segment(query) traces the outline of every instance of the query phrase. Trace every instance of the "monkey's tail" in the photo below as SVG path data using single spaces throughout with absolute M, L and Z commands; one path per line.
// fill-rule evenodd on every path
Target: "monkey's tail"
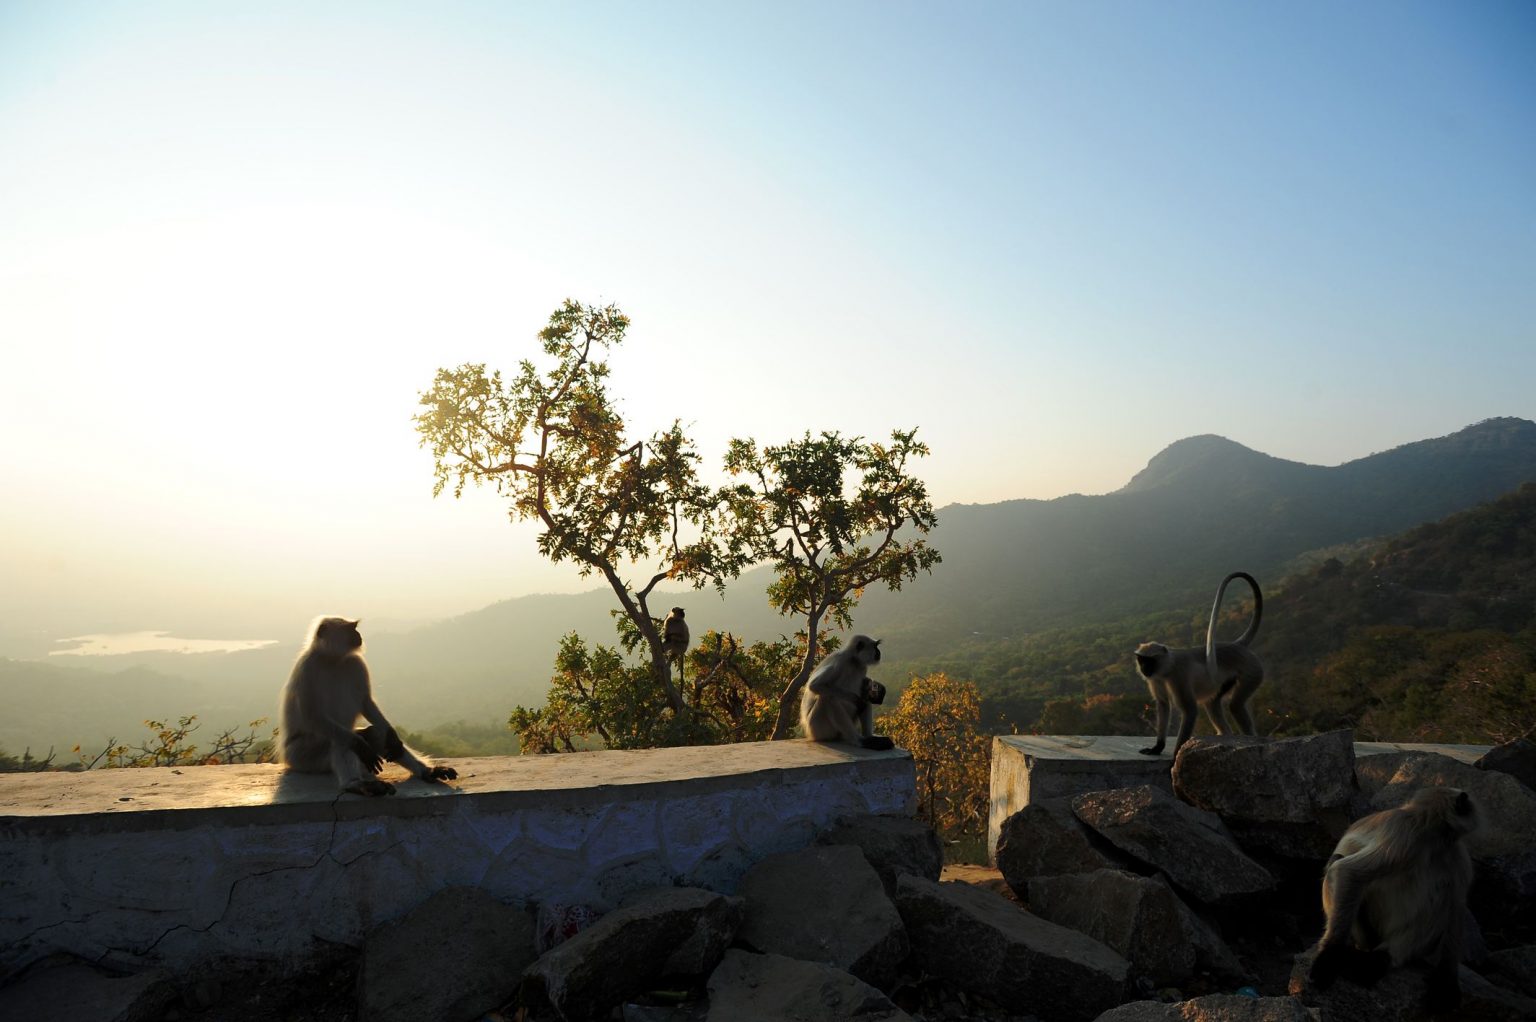
M 1247 628 L 1234 642 L 1239 645 L 1247 646 L 1256 635 L 1262 615 L 1262 595 L 1259 585 L 1253 577 L 1245 572 L 1238 571 L 1228 574 L 1219 585 L 1209 618 L 1206 642 L 1206 654 L 1207 672 L 1211 682 L 1212 691 L 1219 691 L 1219 676 L 1216 653 L 1216 626 L 1225 591 L 1232 580 L 1241 578 L 1248 583 L 1253 593 L 1255 604 L 1253 615 Z

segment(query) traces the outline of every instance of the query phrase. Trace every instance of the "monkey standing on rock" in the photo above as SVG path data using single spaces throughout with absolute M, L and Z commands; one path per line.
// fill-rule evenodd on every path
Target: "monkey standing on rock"
M 806 737 L 821 742 L 838 741 L 880 751 L 895 748 L 890 737 L 874 735 L 872 705 L 884 702 L 885 688 L 878 681 L 868 678 L 868 668 L 880 660 L 879 640 L 856 634 L 847 647 L 823 659 L 811 676 L 802 696 L 801 721 Z
M 1463 839 L 1478 829 L 1481 814 L 1467 792 L 1442 786 L 1417 790 L 1406 805 L 1367 816 L 1353 823 L 1340 839 L 1326 867 L 1322 893 L 1327 922 L 1311 968 L 1312 982 L 1325 990 L 1339 974 L 1370 986 L 1388 969 L 1419 960 L 1430 965 L 1426 1006 L 1434 1013 L 1453 1009 L 1461 1002 L 1458 969 L 1464 953 L 1464 917 L 1467 894 L 1473 878 L 1473 864 Z
M 1222 704 L 1223 697 L 1230 695 L 1230 710 L 1241 732 L 1252 736 L 1256 730 L 1246 704 L 1264 679 L 1264 665 L 1248 647 L 1257 633 L 1262 614 L 1262 596 L 1256 579 L 1244 572 L 1233 572 L 1224 578 L 1218 588 L 1210 616 L 1204 648 L 1171 648 L 1156 642 L 1143 643 L 1134 651 L 1138 670 L 1147 683 L 1156 704 L 1156 740 L 1152 746 L 1138 751 L 1147 755 L 1160 755 L 1166 744 L 1170 700 L 1177 703 L 1181 716 L 1175 752 L 1191 737 L 1195 726 L 1197 705 L 1202 706 L 1219 735 L 1231 733 Z M 1241 577 L 1252 589 L 1255 602 L 1253 616 L 1245 632 L 1232 643 L 1215 643 L 1215 631 L 1220 607 L 1228 583 Z
M 327 616 L 317 620 L 283 690 L 280 702 L 280 761 L 299 772 L 333 772 L 342 791 L 371 796 L 394 794 L 395 786 L 376 777 L 386 760 L 401 764 L 423 781 L 443 781 L 457 778 L 455 769 L 427 764 L 404 745 L 373 699 L 368 668 L 362 656 L 363 642 L 355 620 Z M 366 719 L 368 727 L 356 729 L 359 717 Z

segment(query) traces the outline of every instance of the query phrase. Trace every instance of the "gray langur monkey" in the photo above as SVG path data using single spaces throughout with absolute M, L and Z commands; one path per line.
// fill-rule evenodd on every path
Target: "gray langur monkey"
M 394 794 L 395 786 L 376 777 L 386 760 L 398 763 L 424 781 L 445 781 L 457 778 L 454 768 L 430 765 L 407 748 L 373 699 L 368 669 L 362 655 L 363 641 L 356 620 L 325 616 L 313 622 L 307 641 L 294 666 L 280 698 L 280 761 L 294 771 L 318 773 L 332 771 L 342 791 L 371 796 Z M 368 727 L 356 729 L 360 717 L 367 721 Z
M 683 669 L 683 658 L 690 646 L 690 632 L 685 620 L 684 608 L 674 606 L 662 624 L 662 646 L 667 657 L 678 662 L 679 676 L 681 680 Z
M 1387 969 L 1417 961 L 1429 964 L 1427 999 L 1431 1013 L 1454 1009 L 1461 1002 L 1458 969 L 1464 953 L 1464 924 L 1467 894 L 1473 878 L 1473 864 L 1463 839 L 1479 828 L 1480 812 L 1467 792 L 1453 788 L 1431 787 L 1419 789 L 1405 805 L 1362 818 L 1347 828 L 1328 861 L 1321 894 L 1327 920 L 1310 973 L 1315 986 L 1326 989 L 1340 973 L 1360 983 L 1373 984 Z
M 884 701 L 885 687 L 868 676 L 868 668 L 881 660 L 880 642 L 863 635 L 855 635 L 848 646 L 823 659 L 812 674 L 802 696 L 801 721 L 806 737 L 821 742 L 838 741 L 880 751 L 895 748 L 890 737 L 874 735 L 872 706 Z
M 1191 737 L 1195 726 L 1197 705 L 1202 706 L 1218 734 L 1232 733 L 1221 700 L 1230 695 L 1229 707 L 1240 731 L 1252 736 L 1256 729 L 1246 705 L 1265 677 L 1261 660 L 1248 648 L 1257 633 L 1262 614 L 1262 595 L 1256 579 L 1244 572 L 1233 572 L 1225 577 L 1218 588 L 1210 616 L 1204 648 L 1171 648 L 1156 642 L 1143 643 L 1134 651 L 1138 669 L 1156 703 L 1156 740 L 1152 746 L 1139 750 L 1143 755 L 1160 755 L 1166 746 L 1170 700 L 1177 703 L 1181 716 L 1175 752 Z M 1228 584 L 1239 577 L 1250 585 L 1255 600 L 1252 619 L 1243 634 L 1233 642 L 1215 643 L 1217 617 Z

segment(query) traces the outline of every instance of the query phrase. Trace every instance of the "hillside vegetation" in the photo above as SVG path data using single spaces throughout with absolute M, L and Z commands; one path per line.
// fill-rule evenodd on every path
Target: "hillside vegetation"
M 1362 739 L 1474 742 L 1503 741 L 1530 734 L 1536 725 L 1536 484 L 1526 484 L 1511 494 L 1373 546 L 1348 562 L 1331 557 L 1268 591 L 1262 628 L 1254 647 L 1266 663 L 1267 681 L 1255 700 L 1261 732 L 1291 735 L 1352 726 Z M 1202 642 L 1207 606 L 1193 602 L 1178 611 L 1127 618 L 1100 626 L 1053 630 L 1009 644 L 996 643 L 923 662 L 920 667 L 976 678 L 991 721 L 1044 732 L 1121 733 L 1149 730 L 1149 698 L 1129 655 L 1138 642 L 1153 638 L 1182 646 Z M 1224 621 L 1223 635 L 1236 635 L 1251 610 L 1240 604 Z

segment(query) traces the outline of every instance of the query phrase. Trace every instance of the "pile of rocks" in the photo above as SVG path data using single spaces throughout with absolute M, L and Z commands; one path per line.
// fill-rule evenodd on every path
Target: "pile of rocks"
M 1435 755 L 1388 754 L 1355 761 L 1351 734 L 1339 732 L 1291 740 L 1227 738 L 1188 742 L 1172 767 L 1172 791 L 1151 785 L 1100 791 L 1029 805 L 1004 823 L 996 860 L 1012 897 L 979 883 L 940 883 L 942 852 L 933 832 L 914 819 L 866 816 L 849 819 L 810 847 L 771 856 L 753 866 L 730 892 L 671 886 L 634 890 L 602 914 L 585 906 L 510 906 L 475 888 L 442 889 L 404 916 L 372 930 L 347 966 L 356 977 L 356 1007 L 346 1014 L 368 1022 L 453 1022 L 615 1019 L 652 1022 L 909 1019 L 1300 1022 L 1304 1020 L 1391 1022 L 1420 1018 L 1424 978 L 1405 968 L 1367 990 L 1341 980 L 1325 994 L 1308 988 L 1306 950 L 1321 929 L 1319 893 L 1323 861 L 1349 822 L 1368 812 L 1399 804 L 1420 786 L 1444 784 L 1472 791 L 1490 824 L 1471 844 L 1479 872 L 1471 903 L 1483 936 L 1462 973 L 1466 1018 L 1536 1018 L 1536 792 L 1517 778 L 1536 765 L 1536 749 L 1526 745 L 1497 750 L 1477 768 Z M 185 989 L 113 980 L 125 1001 L 91 1017 L 126 1021 L 197 1017 Z M 262 1011 L 225 994 L 207 1018 L 312 1017 L 268 1001 Z M 0 995 L 25 994 L 25 982 Z

